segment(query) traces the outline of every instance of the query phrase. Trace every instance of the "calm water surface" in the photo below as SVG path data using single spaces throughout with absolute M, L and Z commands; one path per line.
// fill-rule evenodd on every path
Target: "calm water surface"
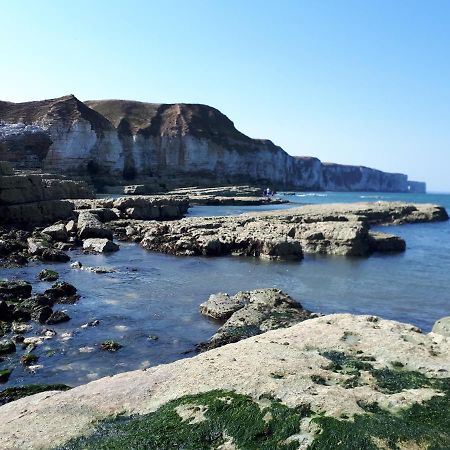
M 71 269 L 69 264 L 45 265 L 59 271 L 61 279 L 73 283 L 78 289 L 82 299 L 75 305 L 60 305 L 73 319 L 67 323 L 51 327 L 58 335 L 34 350 L 42 367 L 33 372 L 17 367 L 5 387 L 26 383 L 64 383 L 76 385 L 110 374 L 152 366 L 181 358 L 199 342 L 208 339 L 219 325 L 198 314 L 198 305 L 212 293 L 221 292 L 234 293 L 238 291 L 266 287 L 277 287 L 283 289 L 307 308 L 325 313 L 344 312 L 371 314 L 412 323 L 428 331 L 435 320 L 450 313 L 450 222 L 389 227 L 390 231 L 402 236 L 407 242 L 407 252 L 396 255 L 374 255 L 368 258 L 355 258 L 320 256 L 307 256 L 302 262 L 269 262 L 237 257 L 208 258 L 194 257 L 175 257 L 146 251 L 134 244 L 121 243 L 121 251 L 110 255 L 84 255 L 77 251 L 71 254 L 72 260 L 79 260 L 86 266 L 107 266 L 117 271 L 109 274 L 99 274 Z M 450 209 L 450 195 L 440 194 L 415 195 L 409 194 L 336 193 L 302 193 L 285 197 L 296 204 L 391 200 L 439 203 Z M 33 282 L 35 292 L 43 292 L 50 284 L 37 281 L 36 277 L 43 265 L 31 265 L 20 269 L 0 269 L 0 278 L 21 278 Z M 227 215 L 259 210 L 263 207 L 226 207 L 193 207 L 189 215 Z M 125 347 L 116 353 L 101 352 L 97 344 L 107 339 L 118 340 Z M 19 351 L 0 364 L 0 368 L 12 367 L 23 352 Z M 101 321 L 97 327 L 81 328 L 84 323 L 96 319 Z M 42 327 L 35 324 L 29 335 L 35 335 Z M 277 205 L 266 209 L 281 209 L 289 205 Z M 148 337 L 157 336 L 157 341 Z

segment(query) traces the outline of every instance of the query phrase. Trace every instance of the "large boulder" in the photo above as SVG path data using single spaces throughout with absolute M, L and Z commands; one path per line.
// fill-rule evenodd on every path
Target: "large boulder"
M 253 336 L 269 330 L 288 327 L 307 319 L 318 316 L 302 308 L 300 304 L 279 289 L 269 288 L 238 292 L 235 296 L 231 297 L 226 294 L 217 294 L 210 297 L 207 302 L 200 305 L 200 312 L 214 318 L 227 320 L 207 343 L 200 344 L 199 349 L 203 350 L 214 348 Z
M 65 242 L 68 238 L 68 234 L 65 226 L 62 222 L 61 224 L 56 224 L 45 228 L 42 232 L 50 236 L 53 240 Z
M 9 280 L 0 280 L 0 300 L 10 300 L 28 298 L 31 296 L 32 288 L 31 283 L 21 280 L 7 281 Z
M 83 241 L 83 250 L 88 252 L 99 253 L 108 253 L 117 251 L 120 248 L 119 245 L 108 239 L 91 238 Z
M 97 216 L 89 212 L 80 212 L 78 217 L 77 228 L 78 237 L 83 240 L 90 238 L 104 238 L 112 240 L 113 236 L 112 231 L 104 226 Z

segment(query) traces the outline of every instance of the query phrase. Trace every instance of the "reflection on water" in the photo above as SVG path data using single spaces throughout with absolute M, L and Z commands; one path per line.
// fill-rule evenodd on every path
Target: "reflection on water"
M 22 367 L 15 368 L 7 386 L 28 383 L 64 383 L 76 385 L 107 375 L 135 369 L 141 369 L 181 358 L 199 342 L 208 339 L 219 325 L 202 317 L 197 306 L 212 293 L 245 290 L 266 287 L 279 287 L 310 309 L 324 313 L 343 312 L 372 314 L 413 323 L 428 331 L 435 320 L 450 313 L 450 222 L 395 227 L 394 232 L 404 237 L 407 243 L 407 252 L 396 255 L 375 255 L 369 258 L 355 258 L 308 256 L 301 262 L 271 262 L 235 257 L 212 258 L 178 257 L 148 252 L 134 244 L 121 243 L 121 251 L 107 256 L 71 253 L 72 260 L 79 260 L 86 266 L 104 266 L 116 270 L 112 273 L 99 274 L 70 268 L 70 264 L 51 264 L 45 265 L 58 271 L 62 279 L 75 285 L 82 297 L 76 305 L 59 305 L 73 318 L 68 323 L 52 326 L 58 333 L 54 338 L 46 341 L 34 351 L 39 357 L 38 365 L 44 365 L 33 374 Z M 43 292 L 51 284 L 37 281 L 37 275 L 43 265 L 31 265 L 20 269 L 1 269 L 0 276 L 22 278 L 33 282 L 35 292 Z M 361 194 L 330 194 L 330 198 L 308 195 L 307 203 L 343 200 L 361 200 Z M 193 209 L 192 215 L 236 213 L 237 207 L 199 207 Z M 117 340 L 125 347 L 114 353 L 99 351 L 98 344 L 107 339 Z M 450 196 L 440 196 L 437 200 L 429 196 L 422 196 L 427 200 L 450 206 Z M 96 319 L 100 321 L 98 326 L 81 326 Z M 0 368 L 7 368 L 12 362 L 8 359 L 0 364 Z M 33 336 L 42 328 L 34 324 Z M 21 351 L 8 358 L 19 359 Z

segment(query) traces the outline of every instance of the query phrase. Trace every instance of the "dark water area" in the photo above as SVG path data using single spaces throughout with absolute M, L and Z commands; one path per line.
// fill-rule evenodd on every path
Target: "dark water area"
M 386 318 L 412 323 L 428 332 L 436 319 L 450 314 L 450 222 L 378 228 L 403 236 L 407 243 L 406 253 L 392 255 L 373 255 L 368 258 L 355 258 L 324 256 L 308 256 L 301 262 L 272 262 L 236 257 L 205 258 L 199 257 L 177 257 L 145 251 L 136 244 L 121 243 L 120 251 L 110 255 L 85 255 L 77 251 L 71 253 L 72 261 L 79 260 L 86 266 L 104 266 L 114 269 L 113 273 L 100 274 L 70 268 L 70 264 L 34 264 L 18 269 L 0 269 L 0 278 L 19 278 L 32 282 L 34 292 L 43 292 L 51 284 L 37 281 L 37 275 L 44 266 L 59 271 L 61 280 L 73 283 L 82 297 L 76 305 L 59 305 L 73 318 L 68 323 L 48 327 L 58 332 L 55 337 L 46 341 L 34 350 L 40 366 L 33 371 L 17 366 L 5 387 L 29 383 L 62 383 L 78 385 L 100 377 L 130 370 L 149 367 L 192 355 L 189 351 L 198 343 L 209 338 L 220 325 L 201 316 L 197 306 L 213 293 L 222 292 L 235 293 L 240 290 L 268 287 L 277 287 L 284 290 L 308 309 L 325 313 L 346 312 L 377 315 Z M 190 210 L 189 216 L 238 214 L 242 212 L 284 208 L 299 204 L 391 200 L 437 203 L 450 208 L 450 195 L 442 194 L 414 195 L 410 194 L 338 193 L 302 193 L 285 197 L 295 205 L 277 205 L 270 207 L 195 207 Z M 109 338 L 120 342 L 124 347 L 116 353 L 102 352 L 98 345 Z M 24 351 L 20 350 L 0 363 L 0 369 L 14 367 Z M 99 326 L 82 328 L 82 325 L 95 319 L 100 321 Z M 35 324 L 27 336 L 34 336 L 42 327 Z

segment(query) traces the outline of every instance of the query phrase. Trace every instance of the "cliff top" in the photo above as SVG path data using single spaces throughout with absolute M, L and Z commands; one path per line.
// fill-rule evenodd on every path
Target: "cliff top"
M 236 129 L 233 122 L 218 110 L 208 105 L 179 103 L 175 104 L 157 104 L 125 100 L 91 100 L 84 103 L 106 117 L 121 131 L 133 134 L 141 133 L 148 136 L 173 136 L 190 134 L 194 136 L 207 138 L 221 142 L 225 139 L 250 144 L 253 140 Z
M 59 98 L 19 103 L 0 101 L 0 120 L 9 123 L 19 123 L 39 125 L 47 125 L 58 120 L 69 123 L 81 118 L 89 121 L 95 130 L 113 129 L 109 120 L 80 101 L 73 95 L 68 95 Z

